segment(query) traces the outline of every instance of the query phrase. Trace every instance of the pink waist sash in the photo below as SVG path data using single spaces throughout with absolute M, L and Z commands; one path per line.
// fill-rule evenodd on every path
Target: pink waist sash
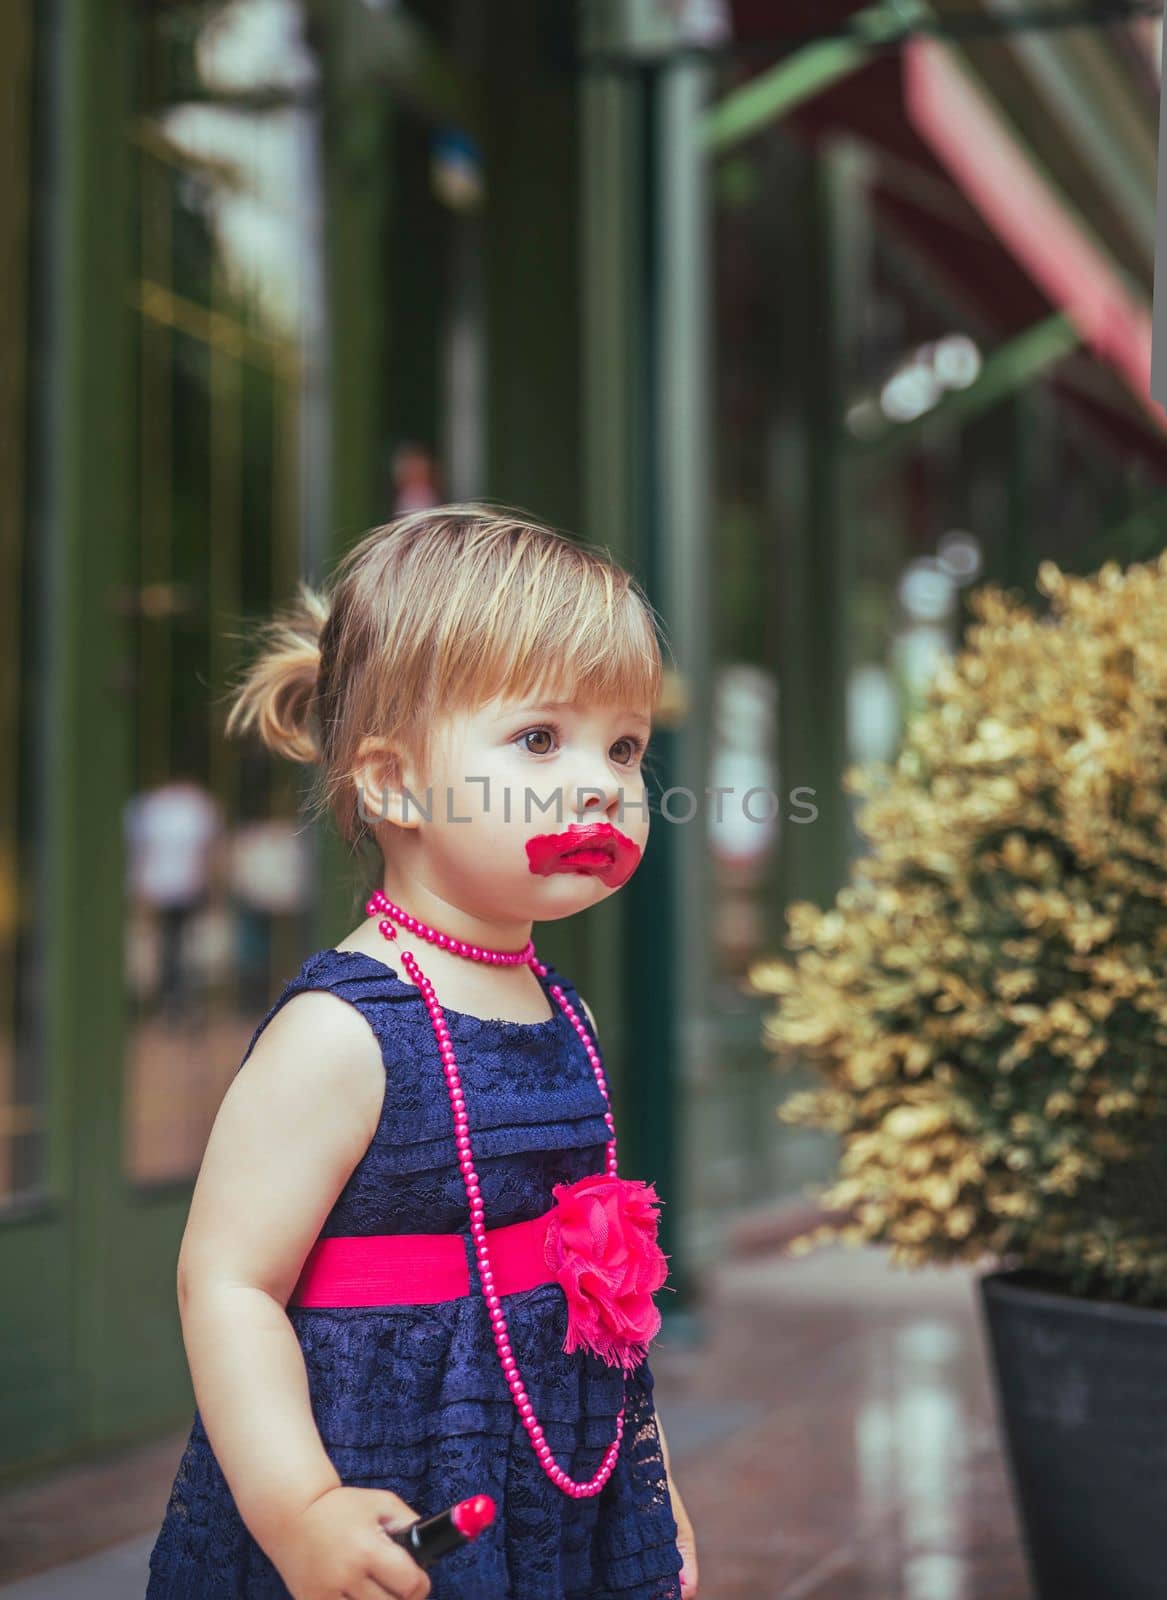
M 399 1234 L 395 1235 L 341 1236 L 318 1240 L 309 1253 L 288 1305 L 306 1308 L 328 1308 L 401 1304 L 429 1304 L 464 1297 L 471 1293 L 468 1251 L 474 1242 L 462 1234 Z M 556 1212 L 554 1207 L 539 1217 L 485 1232 L 496 1294 L 507 1295 L 556 1281 L 556 1274 L 546 1262 L 544 1251 L 548 1219 Z

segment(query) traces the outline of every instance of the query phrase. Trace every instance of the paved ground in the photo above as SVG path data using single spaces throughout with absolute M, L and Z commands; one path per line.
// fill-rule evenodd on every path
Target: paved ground
M 833 1248 L 793 1260 L 777 1257 L 724 1264 L 717 1270 L 708 1308 L 711 1338 L 699 1352 L 656 1352 L 658 1406 L 670 1442 L 685 1440 L 673 1469 L 698 1533 L 702 1600 L 1029 1600 L 1030 1591 L 1000 1449 L 974 1274 L 967 1270 L 907 1272 L 889 1267 L 883 1253 Z
M 706 1336 L 694 1344 L 662 1334 L 652 1355 L 659 1409 L 668 1436 L 674 1472 L 696 1526 L 702 1579 L 699 1600 L 1030 1600 L 1000 1449 L 973 1273 L 962 1269 L 910 1273 L 889 1267 L 883 1253 L 829 1248 L 799 1259 L 772 1255 L 723 1263 L 710 1272 L 700 1320 Z M 41 1487 L 0 1496 L 0 1577 L 47 1565 L 70 1518 L 93 1547 L 102 1537 L 83 1526 L 84 1508 L 95 1509 L 109 1548 L 0 1587 L 0 1600 L 142 1600 L 147 1561 L 186 1431 L 104 1468 L 80 1468 Z
M 140 1600 L 145 1592 L 148 1556 L 154 1541 L 155 1529 L 147 1534 L 119 1544 L 97 1554 L 4 1586 L 0 1590 L 5 1600 Z

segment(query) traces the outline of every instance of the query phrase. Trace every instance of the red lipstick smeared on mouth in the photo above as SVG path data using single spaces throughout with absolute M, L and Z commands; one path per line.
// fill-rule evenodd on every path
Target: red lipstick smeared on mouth
M 526 847 L 530 870 L 540 876 L 559 872 L 593 873 L 609 887 L 619 887 L 632 875 L 639 863 L 642 851 L 633 841 L 609 823 L 567 829 L 564 833 L 541 835 L 527 842 Z

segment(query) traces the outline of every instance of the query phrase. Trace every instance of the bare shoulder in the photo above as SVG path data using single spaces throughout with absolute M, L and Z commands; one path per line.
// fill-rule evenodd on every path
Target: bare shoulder
M 235 1077 L 227 1093 L 291 1115 L 309 1114 L 329 1106 L 344 1119 L 353 1138 L 371 1139 L 379 1118 L 386 1088 L 386 1072 L 380 1044 L 365 1016 L 355 1007 L 327 990 L 307 990 L 287 1000 L 261 1033 L 249 1057 Z
M 305 991 L 288 1000 L 268 1023 L 225 1094 L 206 1145 L 179 1256 L 179 1286 L 222 1280 L 254 1284 L 286 1304 L 305 1258 L 332 1206 L 373 1139 L 387 1092 L 387 1071 L 380 1044 L 361 1011 L 328 991 Z

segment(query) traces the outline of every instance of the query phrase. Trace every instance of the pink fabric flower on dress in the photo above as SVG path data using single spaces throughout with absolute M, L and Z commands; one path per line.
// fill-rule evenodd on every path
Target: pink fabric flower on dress
M 555 1186 L 552 1191 L 556 1204 L 549 1216 L 544 1247 L 545 1261 L 563 1287 L 568 1303 L 568 1328 L 564 1353 L 585 1345 L 609 1364 L 631 1369 L 647 1354 L 648 1345 L 660 1329 L 661 1318 L 651 1296 L 667 1279 L 667 1258 L 657 1245 L 659 1199 L 652 1185 L 602 1174 Z

